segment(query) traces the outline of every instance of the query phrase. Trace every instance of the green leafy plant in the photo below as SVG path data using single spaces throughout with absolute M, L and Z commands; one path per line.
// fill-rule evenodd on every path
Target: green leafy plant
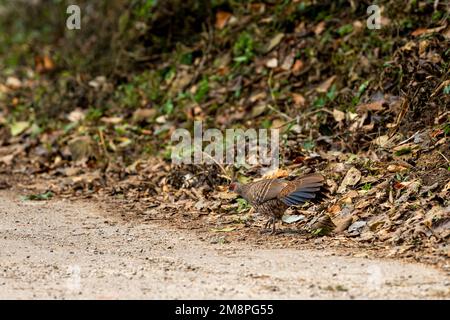
M 443 91 L 444 94 L 450 94 L 450 85 L 449 85 L 445 87 Z
M 443 129 L 445 135 L 450 135 L 450 122 L 446 124 L 445 125 Z
M 269 119 L 264 119 L 261 123 L 261 127 L 265 129 L 269 129 L 271 127 L 272 123 L 273 122 Z
M 172 113 L 174 109 L 174 105 L 171 99 L 170 99 L 168 100 L 167 100 L 165 104 L 163 106 L 163 113 L 167 115 L 173 114 Z
M 329 228 L 323 227 L 325 228 L 318 228 L 311 231 L 311 234 L 314 236 L 321 236 L 328 235 L 332 230 Z
M 246 200 L 242 198 L 237 198 L 237 200 L 236 200 L 238 204 L 237 212 L 240 213 L 249 209 L 250 207 L 250 206 Z
M 395 156 L 400 156 L 411 153 L 411 148 L 403 148 L 399 150 L 394 153 Z
M 239 35 L 239 36 L 236 42 L 233 47 L 233 50 L 234 60 L 238 66 L 242 63 L 247 63 L 253 58 L 254 54 L 254 42 L 252 37 L 248 32 L 244 32 Z
M 336 86 L 337 85 L 333 84 L 326 94 L 326 98 L 327 97 L 329 101 L 333 101 L 335 98 L 337 94 L 336 91 Z
M 36 200 L 38 201 L 47 200 L 51 199 L 54 195 L 53 192 L 49 191 L 47 191 L 47 192 L 39 194 L 35 194 L 24 196 L 23 195 L 22 200 L 26 201 L 31 200 Z
M 347 24 L 342 26 L 337 30 L 337 31 L 340 36 L 344 36 L 352 32 L 353 30 L 353 26 L 351 24 Z
M 362 187 L 361 189 L 367 191 L 371 189 L 372 187 L 371 183 L 365 183 Z
M 335 99 L 337 95 L 337 91 L 336 86 L 337 85 L 333 84 L 328 91 L 324 94 L 322 93 L 314 100 L 313 105 L 315 108 L 319 108 L 324 107 L 327 103 L 331 102 Z
M 308 140 L 304 142 L 303 147 L 304 149 L 308 150 L 312 150 L 315 146 L 314 141 L 310 140 Z
M 155 0 L 135 0 L 134 2 L 136 5 L 134 11 L 137 17 L 149 19 L 152 15 L 152 10 L 151 10 L 155 5 L 158 2 Z
M 188 52 L 188 53 L 183 54 L 180 59 L 180 63 L 183 64 L 187 65 L 191 65 L 193 61 L 193 57 L 192 52 Z
M 361 97 L 366 90 L 369 85 L 370 81 L 371 80 L 367 80 L 359 86 L 357 94 L 353 97 L 352 102 L 352 106 L 356 106 L 359 102 Z
M 325 105 L 327 101 L 326 97 L 324 96 L 320 96 L 318 97 L 314 100 L 313 105 L 314 107 L 319 108 L 325 106 Z
M 95 121 L 99 119 L 103 116 L 103 110 L 102 110 L 99 108 L 94 107 L 90 107 L 86 115 L 86 119 L 89 121 Z
M 194 99 L 196 102 L 200 102 L 204 100 L 204 99 L 207 95 L 209 91 L 209 82 L 208 78 L 205 77 L 199 82 L 197 90 L 194 96 Z

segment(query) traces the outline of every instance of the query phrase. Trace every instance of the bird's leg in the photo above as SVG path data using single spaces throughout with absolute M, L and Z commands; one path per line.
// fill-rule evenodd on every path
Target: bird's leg
M 275 234 L 276 230 L 276 221 L 274 217 L 273 216 L 271 220 L 272 222 L 272 230 L 270 234 L 273 235 Z
M 272 221 L 272 218 L 269 218 L 265 224 L 264 227 L 264 229 L 267 229 Z
M 267 230 L 270 226 L 271 223 L 272 225 L 274 220 L 273 217 L 272 217 L 268 219 L 264 226 L 263 230 L 261 230 L 261 234 L 268 232 L 271 233 L 271 232 Z

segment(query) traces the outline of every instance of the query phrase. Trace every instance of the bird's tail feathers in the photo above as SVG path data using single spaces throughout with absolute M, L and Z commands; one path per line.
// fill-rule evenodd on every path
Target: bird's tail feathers
M 284 203 L 290 206 L 301 204 L 316 198 L 316 193 L 320 191 L 321 187 L 323 186 L 324 178 L 322 175 L 315 173 L 300 177 L 300 178 L 295 180 L 289 185 L 287 189 L 282 192 L 284 195 L 281 199 Z

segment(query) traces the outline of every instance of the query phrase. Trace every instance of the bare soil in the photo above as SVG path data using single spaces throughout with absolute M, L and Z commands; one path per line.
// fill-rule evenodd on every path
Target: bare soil
M 450 299 L 450 278 L 443 270 L 421 264 L 404 262 L 399 260 L 373 259 L 349 256 L 345 250 L 302 249 L 290 248 L 279 249 L 250 242 L 236 241 L 227 242 L 213 241 L 199 233 L 172 228 L 166 224 L 150 221 L 125 220 L 118 215 L 101 208 L 98 202 L 58 200 L 33 202 L 20 200 L 17 195 L 11 192 L 1 191 L 0 199 L 0 299 L 197 299 L 246 299 L 250 298 L 269 299 L 370 299 L 374 298 L 403 299 L 423 298 L 428 299 Z

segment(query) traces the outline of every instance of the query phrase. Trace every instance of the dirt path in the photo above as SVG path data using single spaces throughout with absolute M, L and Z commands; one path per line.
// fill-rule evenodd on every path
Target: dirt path
M 336 256 L 333 252 L 284 249 L 263 249 L 244 244 L 212 244 L 198 239 L 194 234 L 162 228 L 155 224 L 137 224 L 127 223 L 113 218 L 90 203 L 55 200 L 44 202 L 20 201 L 16 196 L 3 192 L 0 197 L 0 299 L 15 298 L 77 298 L 112 299 L 135 298 L 175 298 L 180 299 L 203 298 L 224 298 L 228 299 L 251 298 L 444 298 L 450 298 L 450 279 L 446 274 L 433 268 L 417 264 Z

